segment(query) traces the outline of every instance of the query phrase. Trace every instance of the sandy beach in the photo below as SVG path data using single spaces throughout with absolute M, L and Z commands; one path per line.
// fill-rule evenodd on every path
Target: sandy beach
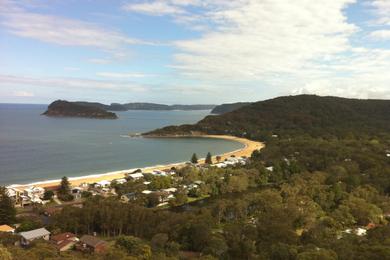
M 248 139 L 225 135 L 196 135 L 190 137 L 203 138 L 216 138 L 234 141 L 244 144 L 244 147 L 240 149 L 222 154 L 220 155 L 222 160 L 229 157 L 233 155 L 237 157 L 243 156 L 250 157 L 253 151 L 262 149 L 265 145 L 263 143 L 249 140 Z M 134 171 L 139 168 L 135 168 L 133 169 L 129 169 L 106 173 L 102 174 L 98 174 L 78 177 L 70 177 L 69 180 L 72 186 L 77 186 L 83 183 L 95 183 L 104 180 L 110 181 L 116 179 L 124 178 L 126 174 Z M 59 185 L 60 180 L 50 180 L 21 185 L 12 185 L 18 187 L 23 188 L 34 185 L 45 188 L 53 188 Z M 185 165 L 185 162 L 181 162 L 179 163 L 175 163 L 141 168 L 143 172 L 150 172 L 154 170 L 161 170 L 168 169 L 174 167 L 181 167 Z M 200 159 L 199 162 L 203 163 L 205 159 Z M 184 136 L 183 136 L 178 138 L 189 138 Z M 215 161 L 216 156 L 213 156 L 213 160 Z

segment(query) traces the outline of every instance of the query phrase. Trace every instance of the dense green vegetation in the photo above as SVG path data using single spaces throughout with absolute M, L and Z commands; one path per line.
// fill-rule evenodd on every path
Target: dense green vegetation
M 141 198 L 125 204 L 114 198 L 91 197 L 86 200 L 82 208 L 68 206 L 54 216 L 49 228 L 54 231 L 68 231 L 80 234 L 91 234 L 95 232 L 110 242 L 110 251 L 100 256 L 80 255 L 74 252 L 64 254 L 63 258 L 70 255 L 76 259 L 181 259 L 218 259 L 384 259 L 390 259 L 390 156 L 390 112 L 389 101 L 367 101 L 309 96 L 279 98 L 254 104 L 224 115 L 206 118 L 194 126 L 170 127 L 158 132 L 166 134 L 189 131 L 242 135 L 265 141 L 267 146 L 260 152 L 254 152 L 248 165 L 224 169 L 187 167 L 178 170 L 177 177 L 186 186 L 198 180 L 199 188 L 190 190 L 188 194 L 179 189 L 175 194 L 176 198 L 170 202 L 170 208 L 162 209 L 150 208 L 149 198 Z M 137 181 L 118 186 L 118 195 L 136 190 L 142 190 L 144 184 Z M 7 248 L 0 248 L 1 254 L 6 250 L 16 259 L 22 259 L 20 249 L 7 244 L 8 238 L 0 239 Z M 27 254 L 42 255 L 52 253 L 46 245 L 37 243 Z M 168 177 L 150 177 L 150 181 L 157 187 L 169 187 Z M 203 198 L 207 199 L 187 204 L 193 198 Z M 368 233 L 358 235 L 358 228 L 364 228 Z
M 42 114 L 51 117 L 81 117 L 101 119 L 117 119 L 117 115 L 115 113 L 109 112 L 102 108 L 97 106 L 92 106 L 88 105 L 80 104 L 76 102 L 70 102 L 61 100 L 57 100 L 50 104 L 47 110 Z
M 226 113 L 231 112 L 240 108 L 248 105 L 252 103 L 249 102 L 239 102 L 235 103 L 223 104 L 216 106 L 216 107 L 212 109 L 211 113 L 214 114 L 222 114 Z
M 112 111 L 116 111 L 139 110 L 207 110 L 212 109 L 216 106 L 214 105 L 178 105 L 171 105 L 151 103 L 140 102 L 132 103 L 127 103 L 123 104 L 113 103 L 109 105 L 107 105 L 95 102 L 86 102 L 80 101 L 75 103 L 89 106 L 94 107 L 98 107 L 107 110 Z
M 322 97 L 310 95 L 301 95 L 299 96 L 281 97 L 265 101 L 257 102 L 226 114 L 215 116 L 209 116 L 194 125 L 170 126 L 148 133 L 159 135 L 170 134 L 174 133 L 179 134 L 189 134 L 194 131 L 211 134 L 227 134 L 246 137 L 252 139 L 266 141 L 274 134 L 278 134 L 282 138 L 287 138 L 290 136 L 297 136 L 308 135 L 314 137 L 329 137 L 334 136 L 342 138 L 353 137 L 353 135 L 363 132 L 373 135 L 376 135 L 381 132 L 386 132 L 390 131 L 390 101 L 384 100 L 367 100 L 349 99 L 333 97 Z

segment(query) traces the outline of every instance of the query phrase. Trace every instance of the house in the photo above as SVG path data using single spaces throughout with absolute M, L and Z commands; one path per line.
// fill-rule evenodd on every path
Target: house
M 115 179 L 114 181 L 118 184 L 123 184 L 127 182 L 127 180 L 123 178 L 119 179 Z
M 219 163 L 212 165 L 218 168 L 225 168 L 228 166 L 224 163 L 223 162 Z
M 171 188 L 163 189 L 162 191 L 169 193 L 175 193 L 177 190 L 178 189 L 173 187 Z
M 267 169 L 268 171 L 273 172 L 274 168 L 273 166 L 268 166 L 270 167 L 266 167 L 266 171 Z
M 0 225 L 0 232 L 14 233 L 15 232 L 15 228 L 11 227 L 7 225 Z
M 76 246 L 77 249 L 81 251 L 85 252 L 102 253 L 106 251 L 107 247 L 107 243 L 104 241 L 94 236 L 89 235 L 85 235 L 80 238 L 79 242 Z
M 27 196 L 33 200 L 34 199 L 39 199 L 43 197 L 45 191 L 44 188 L 35 186 L 32 186 L 25 189 L 24 190 L 24 195 Z
M 132 193 L 123 194 L 121 197 L 121 201 L 127 203 L 130 201 L 132 201 L 136 199 L 136 193 L 132 192 Z
M 167 173 L 163 171 L 157 170 L 153 170 L 151 174 L 155 176 L 167 176 Z
M 18 187 L 9 186 L 5 188 L 8 196 L 10 197 L 13 202 L 15 206 L 23 206 L 23 200 L 21 196 L 23 195 L 23 191 L 17 188 Z
M 37 229 L 25 232 L 20 232 L 19 234 L 21 237 L 21 245 L 26 246 L 24 245 L 29 245 L 31 241 L 39 239 L 49 240 L 50 234 L 50 232 L 44 228 L 39 228 L 41 229 Z
M 144 177 L 142 173 L 140 172 L 136 172 L 138 173 L 133 173 L 128 175 L 128 178 L 133 180 L 137 180 L 142 178 Z
M 69 250 L 70 249 L 75 246 L 75 245 L 78 241 L 78 239 L 75 234 L 68 232 L 64 233 L 58 234 L 57 235 L 53 235 L 50 240 L 56 247 L 60 252 Z
M 75 199 L 80 199 L 81 197 L 81 195 L 84 189 L 80 187 L 73 187 L 71 190 L 71 192 Z
M 110 186 L 111 182 L 107 180 L 103 180 L 101 181 L 96 183 L 95 186 L 95 187 L 99 188 L 103 188 L 108 187 Z

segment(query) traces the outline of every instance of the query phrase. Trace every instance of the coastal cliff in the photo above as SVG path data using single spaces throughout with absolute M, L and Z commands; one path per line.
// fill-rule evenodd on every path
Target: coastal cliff
M 101 108 L 94 106 L 83 105 L 78 103 L 65 101 L 61 100 L 57 100 L 49 105 L 47 111 L 42 114 L 50 117 L 78 117 L 98 119 L 116 119 L 118 118 L 116 114 L 105 110 Z

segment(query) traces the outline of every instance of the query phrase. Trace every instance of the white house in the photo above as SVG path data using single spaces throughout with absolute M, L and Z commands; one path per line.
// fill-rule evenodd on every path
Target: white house
M 110 186 L 111 182 L 107 180 L 103 180 L 99 182 L 97 182 L 95 186 L 98 187 L 102 187 L 102 188 Z
M 151 174 L 157 176 L 167 176 L 167 173 L 163 171 L 157 170 L 153 170 Z
M 177 191 L 177 188 L 172 187 L 172 188 L 163 189 L 162 191 L 169 193 L 173 193 Z
M 123 178 L 119 179 L 116 179 L 115 182 L 119 184 L 123 184 L 127 182 L 127 180 Z
M 33 200 L 33 199 L 42 198 L 44 194 L 45 191 L 44 188 L 40 187 L 32 186 L 25 189 L 24 190 L 24 195 L 29 197 L 29 198 Z
M 138 172 L 138 173 L 129 174 L 128 177 L 134 180 L 138 180 L 144 177 L 142 173 Z
M 50 236 L 50 232 L 44 228 L 39 228 L 41 229 L 37 229 L 25 232 L 20 232 L 19 234 L 21 237 L 21 244 L 24 245 L 29 245 L 31 241 L 38 239 L 40 239 L 49 240 Z

